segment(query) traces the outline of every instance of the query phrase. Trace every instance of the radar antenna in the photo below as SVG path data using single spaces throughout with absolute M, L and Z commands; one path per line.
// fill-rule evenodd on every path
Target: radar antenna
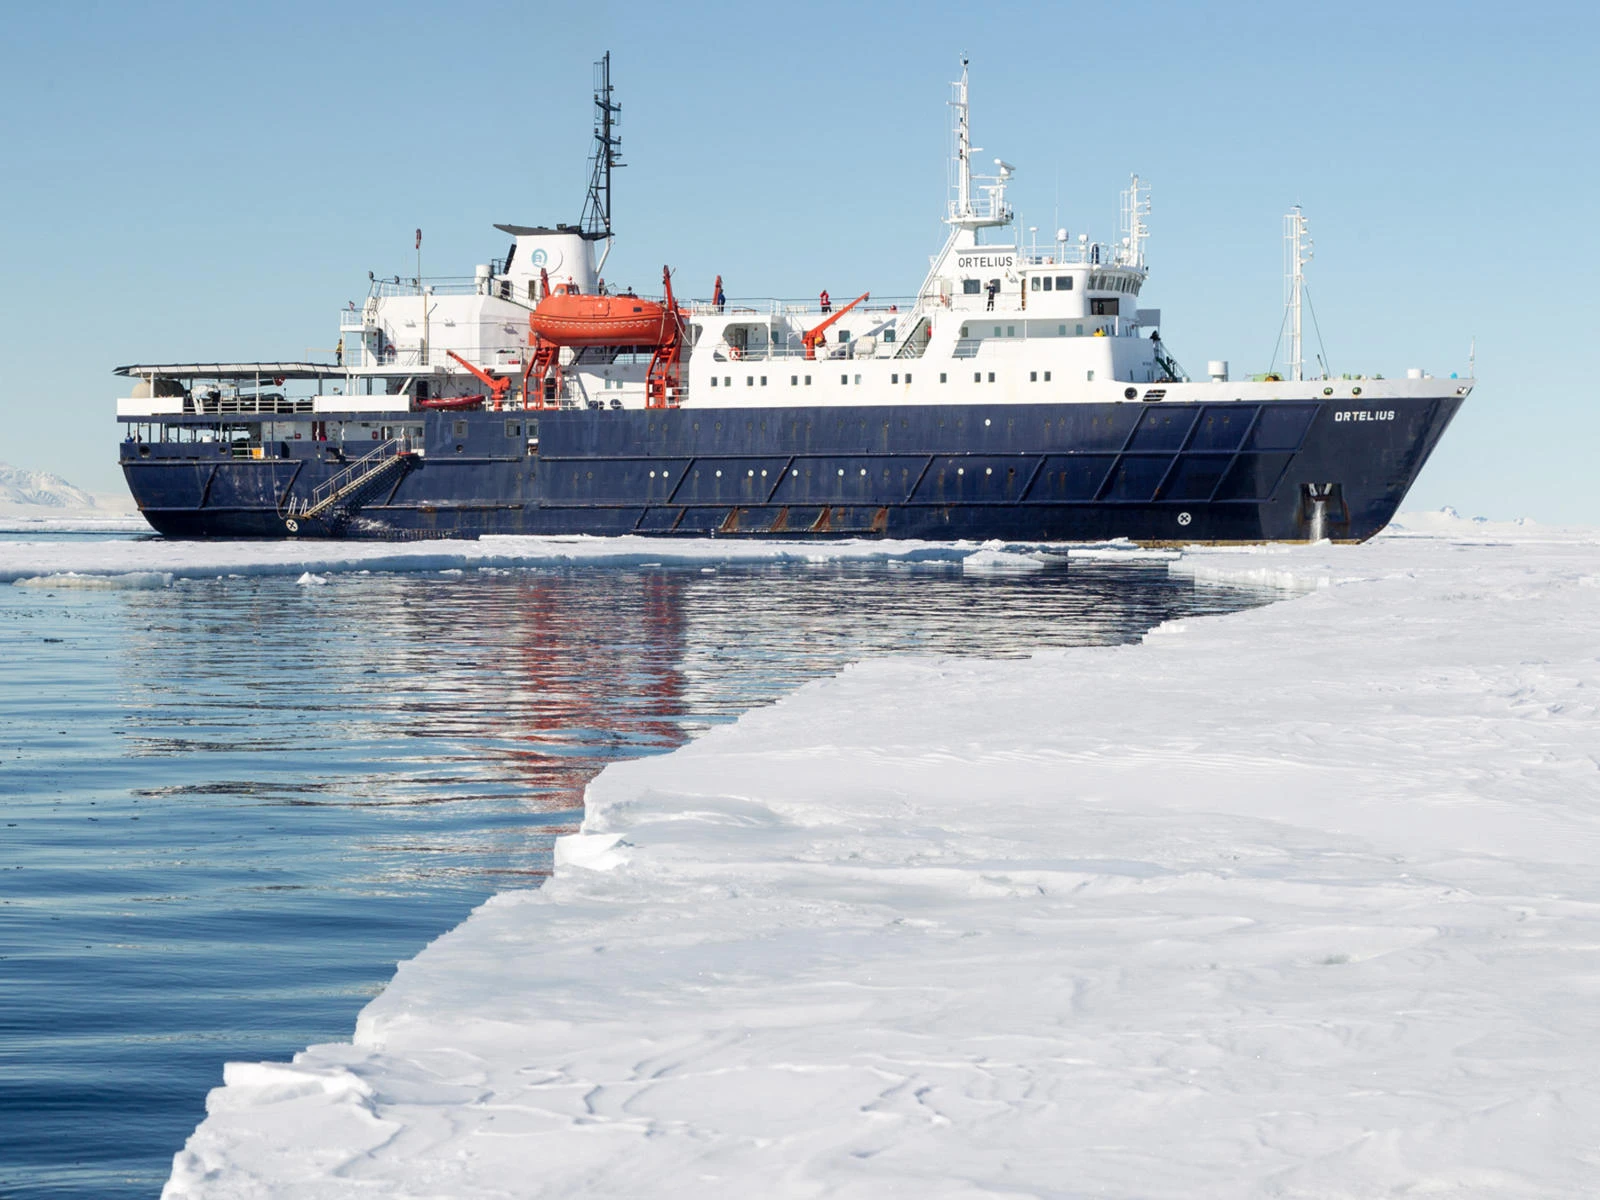
M 584 236 L 592 240 L 605 240 L 609 243 L 613 237 L 612 222 L 612 169 L 627 165 L 621 161 L 621 140 L 614 128 L 620 124 L 621 106 L 612 100 L 613 89 L 610 80 L 610 56 L 609 51 L 595 65 L 594 103 L 595 107 L 595 147 L 591 160 L 591 180 L 580 223 Z
M 1305 292 L 1305 268 L 1313 256 L 1311 239 L 1307 236 L 1308 222 L 1300 206 L 1296 205 L 1284 218 L 1286 307 L 1290 330 L 1288 376 L 1290 380 L 1301 381 L 1304 377 L 1302 323 L 1302 305 Z

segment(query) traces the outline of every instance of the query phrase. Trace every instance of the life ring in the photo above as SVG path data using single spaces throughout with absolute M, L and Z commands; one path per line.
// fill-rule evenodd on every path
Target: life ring
M 729 358 L 733 361 L 739 361 L 742 357 L 742 350 L 736 346 L 729 346 Z

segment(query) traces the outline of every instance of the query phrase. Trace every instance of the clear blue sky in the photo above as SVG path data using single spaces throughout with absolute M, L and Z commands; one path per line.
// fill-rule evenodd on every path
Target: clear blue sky
M 586 184 L 592 59 L 611 49 L 628 167 L 618 174 L 612 280 L 652 291 L 664 262 L 698 295 L 720 271 L 734 296 L 912 292 L 942 238 L 948 84 L 963 50 L 972 56 L 974 139 L 1021 168 L 1012 195 L 1025 225 L 1062 226 L 1110 240 L 1117 232 L 1118 192 L 1135 169 L 1154 184 L 1148 303 L 1163 308 L 1167 342 L 1196 375 L 1209 357 L 1230 359 L 1236 373 L 1266 369 L 1281 323 L 1281 214 L 1300 202 L 1313 222 L 1312 298 L 1334 372 L 1465 371 L 1469 340 L 1477 336 L 1480 385 L 1412 494 L 1410 506 L 1453 504 L 1469 514 L 1600 523 L 1600 417 L 1592 383 L 1600 257 L 1595 211 L 1600 22 L 1592 5 L 1468 3 L 1029 5 L 623 4 L 83 4 L 19 6 L 9 14 L 3 53 L 0 214 L 0 461 L 56 471 L 90 488 L 117 490 L 114 365 L 140 360 L 298 357 L 336 341 L 335 309 L 364 295 L 366 272 L 413 274 L 412 229 L 424 228 L 424 271 L 460 275 L 507 248 L 492 223 L 577 220 Z

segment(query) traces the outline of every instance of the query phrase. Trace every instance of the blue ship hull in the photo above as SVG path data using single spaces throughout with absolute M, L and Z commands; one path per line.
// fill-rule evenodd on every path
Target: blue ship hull
M 1387 524 L 1462 402 L 1456 395 L 1355 404 L 1349 399 L 1269 402 L 947 405 L 665 410 L 355 414 L 341 419 L 423 426 L 423 452 L 346 505 L 297 521 L 292 510 L 357 457 L 357 448 L 316 441 L 261 442 L 250 458 L 217 441 L 124 441 L 121 462 L 133 496 L 154 529 L 172 537 L 471 537 L 487 534 L 567 534 L 813 538 L 858 537 L 1080 542 L 1124 537 L 1145 544 L 1315 539 L 1363 541 Z M 164 417 L 168 428 L 277 421 L 255 415 Z

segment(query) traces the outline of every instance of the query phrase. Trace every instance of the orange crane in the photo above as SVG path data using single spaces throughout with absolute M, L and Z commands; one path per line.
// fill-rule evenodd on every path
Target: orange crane
M 491 390 L 494 410 L 500 410 L 511 383 L 511 379 L 494 377 L 451 350 L 447 352 L 448 356 L 456 361 Z
M 805 350 L 805 358 L 809 361 L 814 360 L 816 347 L 825 342 L 825 331 L 853 308 L 868 299 L 870 293 L 865 293 L 841 308 L 815 327 L 804 334 L 802 339 Z

